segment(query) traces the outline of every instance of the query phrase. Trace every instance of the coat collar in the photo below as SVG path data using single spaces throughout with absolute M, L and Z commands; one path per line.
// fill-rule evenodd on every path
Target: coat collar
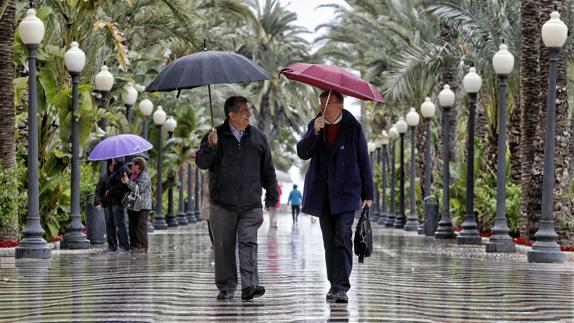
M 224 134 L 234 136 L 231 130 L 231 126 L 228 119 L 225 119 L 224 123 L 219 126 L 219 127 Z M 251 131 L 251 125 L 248 125 L 244 131 L 243 135 L 249 135 Z

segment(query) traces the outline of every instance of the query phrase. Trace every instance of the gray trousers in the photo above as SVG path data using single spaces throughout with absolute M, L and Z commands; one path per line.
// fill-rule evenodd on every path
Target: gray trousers
M 251 210 L 243 212 L 238 212 L 223 208 L 212 204 L 210 207 L 210 225 L 213 238 L 215 261 L 215 282 L 219 291 L 235 291 L 237 286 L 236 242 L 239 241 L 239 257 L 241 280 L 241 284 L 242 288 L 259 286 L 259 281 L 257 265 L 257 232 L 263 221 L 263 214 L 261 208 Z

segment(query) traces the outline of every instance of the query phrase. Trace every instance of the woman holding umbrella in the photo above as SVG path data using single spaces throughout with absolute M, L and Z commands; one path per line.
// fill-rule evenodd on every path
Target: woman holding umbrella
M 113 252 L 119 250 L 123 252 L 128 252 L 130 248 L 125 220 L 125 210 L 122 204 L 122 201 L 125 195 L 129 190 L 126 185 L 122 182 L 124 176 L 129 176 L 130 171 L 123 159 L 124 158 L 117 158 L 108 163 L 108 177 L 106 182 L 102 201 L 108 205 L 110 209 L 106 215 L 106 232 L 108 244 L 108 251 Z
M 141 210 L 137 211 L 132 210 L 128 210 L 129 228 L 129 236 L 133 252 L 147 252 L 148 246 L 147 225 L 147 221 L 150 215 L 152 204 L 152 196 L 151 181 L 146 171 L 146 162 L 144 158 L 140 157 L 137 157 L 132 160 L 131 173 L 129 177 L 126 173 L 122 179 L 122 183 L 126 185 L 132 191 L 136 191 L 140 194 Z

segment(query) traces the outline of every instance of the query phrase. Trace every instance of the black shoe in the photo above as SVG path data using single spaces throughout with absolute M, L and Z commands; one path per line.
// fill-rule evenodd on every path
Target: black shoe
M 242 289 L 242 297 L 240 297 L 244 300 L 249 300 L 255 298 L 262 297 L 265 293 L 265 288 L 262 286 L 259 286 L 255 287 L 249 287 Z
M 339 290 L 334 294 L 334 298 L 336 303 L 348 303 L 348 298 L 345 291 L 341 290 Z
M 233 299 L 234 296 L 234 292 L 226 291 L 220 291 L 218 295 L 217 296 L 217 300 L 229 300 Z
M 326 295 L 326 300 L 329 301 L 333 301 L 334 299 L 334 289 L 331 287 Z
M 104 250 L 103 253 L 114 253 L 118 250 L 116 249 L 108 248 Z

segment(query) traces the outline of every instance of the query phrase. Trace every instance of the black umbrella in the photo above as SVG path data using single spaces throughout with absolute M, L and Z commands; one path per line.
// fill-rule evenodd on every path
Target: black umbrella
M 145 89 L 146 92 L 171 91 L 177 90 L 178 94 L 183 89 L 190 89 L 207 85 L 208 87 L 212 128 L 213 126 L 213 114 L 210 84 L 228 84 L 267 80 L 271 80 L 271 75 L 261 67 L 245 57 L 241 55 L 229 52 L 211 51 L 203 51 L 179 58 L 166 66 Z

